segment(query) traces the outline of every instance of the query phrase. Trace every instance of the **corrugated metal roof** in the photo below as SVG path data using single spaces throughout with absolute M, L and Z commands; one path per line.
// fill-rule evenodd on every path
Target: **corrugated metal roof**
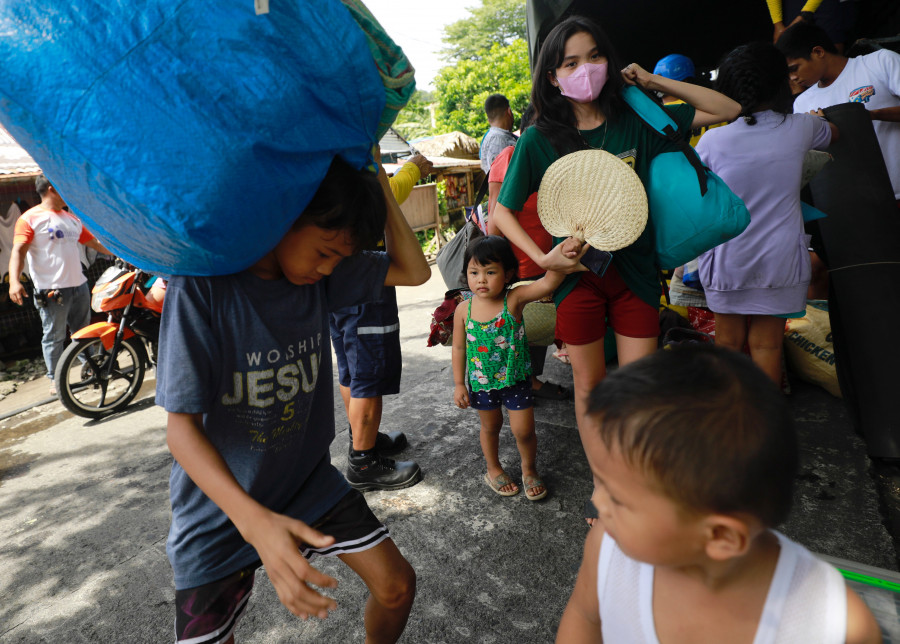
M 41 173 L 40 168 L 24 149 L 19 146 L 9 133 L 0 125 L 0 176 L 23 175 L 32 175 Z
M 384 134 L 379 143 L 382 155 L 404 155 L 410 153 L 410 147 L 402 136 L 392 128 L 389 128 L 387 132 Z

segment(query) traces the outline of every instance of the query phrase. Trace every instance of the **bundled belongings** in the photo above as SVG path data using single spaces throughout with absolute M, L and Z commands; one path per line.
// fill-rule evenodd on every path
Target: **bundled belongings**
M 237 0 L 130 1 L 50 0 L 41 3 L 21 2 L 0 4 L 0 57 L 5 63 L 0 93 L 0 121 L 37 162 L 71 208 L 106 245 L 127 260 L 153 273 L 222 274 L 243 270 L 275 246 L 307 205 L 336 154 L 358 169 L 371 162 L 371 148 L 413 90 L 412 67 L 361 3 L 351 0 L 299 0 L 271 3 L 269 12 L 256 15 L 253 1 Z M 352 69 L 352 83 L 335 71 Z

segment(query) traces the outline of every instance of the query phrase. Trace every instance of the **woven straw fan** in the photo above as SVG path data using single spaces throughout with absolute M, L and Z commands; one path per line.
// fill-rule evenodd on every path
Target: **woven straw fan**
M 591 149 L 568 154 L 555 161 L 546 171 L 540 185 L 537 206 L 540 219 L 545 229 L 555 237 L 578 237 L 598 250 L 613 251 L 629 246 L 638 238 L 646 226 L 648 215 L 648 202 L 644 187 L 637 175 L 626 163 L 606 151 Z

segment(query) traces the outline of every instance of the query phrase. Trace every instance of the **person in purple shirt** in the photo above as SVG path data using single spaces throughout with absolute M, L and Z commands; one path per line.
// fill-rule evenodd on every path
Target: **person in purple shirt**
M 776 383 L 781 383 L 781 359 L 785 318 L 803 316 L 810 277 L 809 236 L 804 233 L 800 202 L 801 175 L 804 156 L 809 149 L 825 149 L 838 134 L 837 127 L 816 115 L 791 113 L 787 65 L 783 55 L 770 43 L 753 43 L 741 46 L 727 54 L 720 66 L 716 89 L 743 105 L 740 117 L 728 125 L 709 131 L 700 141 L 696 150 L 705 164 L 718 175 L 744 200 L 752 219 L 746 230 L 735 238 L 702 254 L 699 259 L 699 272 L 710 309 L 715 313 L 717 344 L 739 351 L 748 343 L 752 360 Z

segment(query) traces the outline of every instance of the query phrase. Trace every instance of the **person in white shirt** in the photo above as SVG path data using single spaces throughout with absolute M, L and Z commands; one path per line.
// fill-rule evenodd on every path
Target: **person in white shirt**
M 22 306 L 28 295 L 20 279 L 26 260 L 29 274 L 34 285 L 34 300 L 42 321 L 42 351 L 51 385 L 49 394 L 57 395 L 53 380 L 56 365 L 63 351 L 67 325 L 74 332 L 90 323 L 90 293 L 80 260 L 79 243 L 107 255 L 112 254 L 85 228 L 77 217 L 67 211 L 65 201 L 42 174 L 35 181 L 35 188 L 41 198 L 41 203 L 22 214 L 16 222 L 9 267 L 9 297 L 15 303 Z
M 882 50 L 854 58 L 848 58 L 840 54 L 825 32 L 814 25 L 801 22 L 785 30 L 775 45 L 785 55 L 792 80 L 807 89 L 794 100 L 794 113 L 811 112 L 840 103 L 855 102 L 863 104 L 871 116 L 876 134 L 891 180 L 896 199 L 900 202 L 900 54 L 889 50 Z

